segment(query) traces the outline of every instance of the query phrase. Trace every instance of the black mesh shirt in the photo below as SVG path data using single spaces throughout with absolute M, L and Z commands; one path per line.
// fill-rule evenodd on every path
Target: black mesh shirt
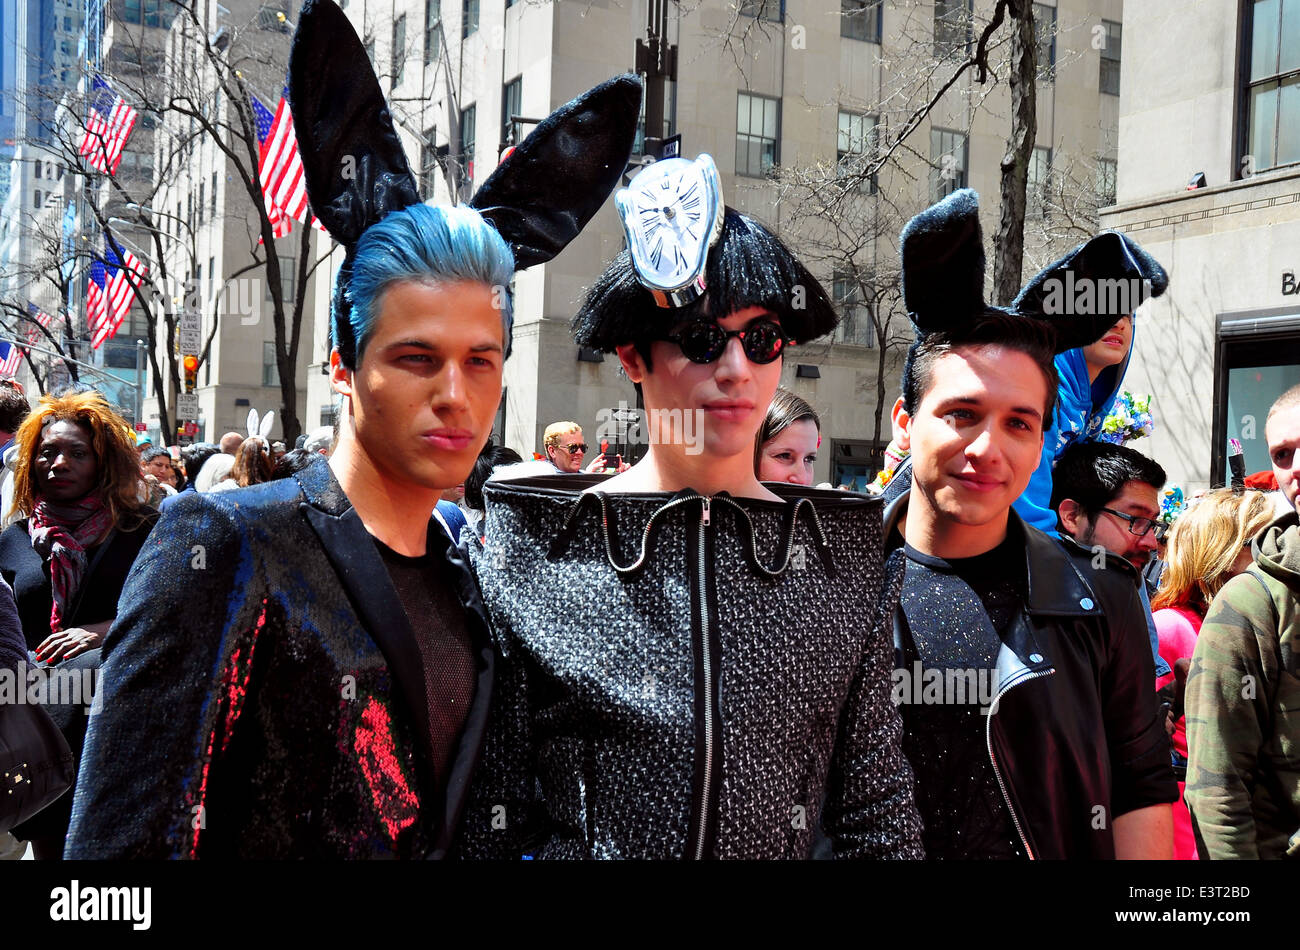
M 449 765 L 474 696 L 476 672 L 473 645 L 462 606 L 444 573 L 444 566 L 440 558 L 429 554 L 419 557 L 409 557 L 399 554 L 376 539 L 375 544 L 384 562 L 415 635 L 422 661 L 435 776 L 440 792 L 446 781 Z

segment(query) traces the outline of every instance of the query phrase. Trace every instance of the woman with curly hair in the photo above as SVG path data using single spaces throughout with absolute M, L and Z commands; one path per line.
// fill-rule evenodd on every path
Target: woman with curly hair
M 95 390 L 45 396 L 16 432 L 15 441 L 19 449 L 14 482 L 13 523 L 0 534 L 0 575 L 13 589 L 26 642 L 36 664 L 80 670 L 98 670 L 100 644 L 116 616 L 118 599 L 126 578 L 158 515 L 141 501 L 141 471 L 130 426 Z M 60 858 L 73 796 L 68 795 L 14 832 L 33 843 L 37 858 Z M 78 756 L 87 718 L 82 703 L 47 706 Z

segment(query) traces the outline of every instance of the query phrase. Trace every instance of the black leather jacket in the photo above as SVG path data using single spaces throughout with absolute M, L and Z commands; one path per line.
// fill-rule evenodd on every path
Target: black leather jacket
M 1113 820 L 1129 811 L 1178 800 L 1167 740 L 1154 688 L 1154 670 L 1143 613 L 1136 589 L 1136 572 L 1125 560 L 1106 554 L 1103 570 L 1092 568 L 1093 551 L 1051 537 L 1023 523 L 1014 510 L 1009 513 L 1024 533 L 1028 581 L 1028 599 L 1006 636 L 997 666 L 996 691 L 985 731 L 988 750 L 1022 844 L 1031 858 L 1114 858 Z M 905 492 L 885 512 L 885 538 L 890 538 L 905 512 L 910 492 Z

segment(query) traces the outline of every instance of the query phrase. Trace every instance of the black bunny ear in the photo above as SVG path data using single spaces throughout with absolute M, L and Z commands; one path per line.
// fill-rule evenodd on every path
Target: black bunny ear
M 631 74 L 610 79 L 557 109 L 541 123 L 504 160 L 471 199 L 470 204 L 495 226 L 514 251 L 517 270 L 551 260 L 572 241 L 600 208 L 623 174 L 634 142 L 642 93 L 642 80 Z
M 290 56 L 289 97 L 311 210 L 336 240 L 350 248 L 367 228 L 393 211 L 415 204 L 421 200 L 384 97 L 361 42 L 344 12 L 331 0 L 306 0 L 301 10 Z
M 970 189 L 960 189 L 914 217 L 904 226 L 900 238 L 904 302 L 917 329 L 924 333 L 962 328 L 987 309 L 983 296 L 985 263 L 977 193 Z
M 1121 317 L 1134 311 L 1149 296 L 1160 296 L 1168 287 L 1168 277 L 1164 269 L 1134 241 L 1119 232 L 1107 231 L 1078 246 L 1030 280 L 1016 297 L 1012 307 L 1020 314 L 1050 321 L 1056 330 L 1059 352 L 1089 345 L 1097 340 Z

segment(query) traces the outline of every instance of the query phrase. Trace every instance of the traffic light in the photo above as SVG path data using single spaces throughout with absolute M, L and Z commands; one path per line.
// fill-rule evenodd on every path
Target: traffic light
M 198 358 L 194 355 L 185 355 L 182 362 L 184 371 L 185 391 L 189 394 L 195 390 L 197 383 Z

